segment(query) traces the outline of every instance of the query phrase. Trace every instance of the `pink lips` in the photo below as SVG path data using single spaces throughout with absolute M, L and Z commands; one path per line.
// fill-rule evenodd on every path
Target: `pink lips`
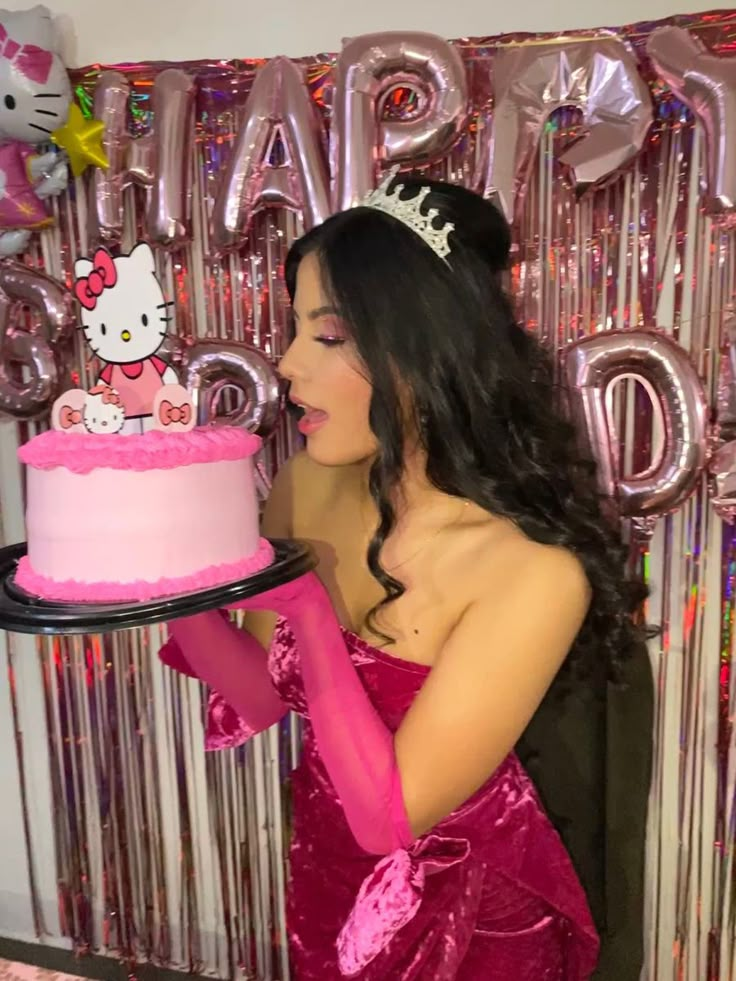
M 298 423 L 298 428 L 301 433 L 306 436 L 310 435 L 315 432 L 324 425 L 328 418 L 328 414 L 321 410 L 306 408 L 304 414 Z
M 297 424 L 298 429 L 303 435 L 308 436 L 315 432 L 325 424 L 329 417 L 327 413 L 311 406 L 301 400 L 292 392 L 289 396 L 289 400 L 297 407 L 302 410 L 303 414 Z

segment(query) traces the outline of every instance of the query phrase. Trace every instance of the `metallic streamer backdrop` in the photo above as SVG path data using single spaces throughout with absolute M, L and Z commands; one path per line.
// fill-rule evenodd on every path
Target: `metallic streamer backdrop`
M 204 757 L 199 687 L 164 670 L 154 657 L 161 633 L 155 628 L 103 637 L 40 640 L 54 793 L 59 895 L 63 927 L 78 951 L 95 950 L 228 976 L 288 978 L 283 911 L 289 819 L 288 775 L 298 750 L 297 726 L 289 722 L 240 749 Z M 655 122 L 636 161 L 603 187 L 577 196 L 559 161 L 561 150 L 579 130 L 580 114 L 568 108 L 557 111 L 545 126 L 520 218 L 512 282 L 522 317 L 554 347 L 605 329 L 656 326 L 668 332 L 691 354 L 714 405 L 725 322 L 735 294 L 733 233 L 714 225 L 702 211 L 703 138 L 686 109 L 659 83 L 646 58 L 645 43 L 655 24 L 640 24 L 615 32 L 632 43 L 654 98 Z M 659 519 L 651 539 L 632 536 L 632 557 L 653 584 L 648 617 L 664 628 L 651 653 L 657 681 L 656 760 L 650 823 L 647 912 L 649 977 L 655 981 L 731 979 L 736 949 L 736 877 L 734 862 L 736 755 L 732 726 L 736 689 L 733 671 L 736 535 L 710 508 L 705 481 L 679 512 Z M 160 273 L 175 304 L 178 336 L 246 340 L 276 360 L 283 350 L 287 317 L 281 265 L 288 245 L 301 228 L 297 217 L 286 211 L 263 212 L 252 223 L 247 248 L 219 259 L 211 256 L 207 230 L 218 176 L 226 162 L 242 107 L 260 62 L 190 63 L 198 82 L 192 243 L 160 255 Z M 544 38 L 522 35 L 457 41 L 468 75 L 473 110 L 466 135 L 431 174 L 467 183 L 475 170 L 490 99 L 489 70 L 499 46 L 539 43 Z M 79 181 L 75 191 L 54 202 L 56 224 L 36 238 L 30 262 L 68 283 L 75 257 L 88 253 L 86 202 Z M 617 402 L 622 459 L 635 466 L 646 460 L 653 438 L 651 411 L 633 385 L 624 383 Z M 694 31 L 716 50 L 728 54 L 736 42 L 736 14 L 721 12 L 669 21 Z M 116 66 L 132 81 L 131 129 L 142 134 L 149 128 L 151 83 L 160 65 Z M 304 58 L 312 98 L 328 122 L 335 56 Z M 138 189 L 128 190 L 123 247 L 132 245 L 142 229 L 143 203 Z M 294 449 L 291 431 L 285 423 L 269 446 L 264 468 L 270 473 Z M 75 80 L 82 103 L 91 100 L 100 67 L 79 72 Z M 413 95 L 408 89 L 383 108 L 394 119 L 412 111 Z M 45 930 L 36 896 L 38 934 Z M 76 367 L 86 381 L 79 345 Z M 36 431 L 23 423 L 21 440 Z

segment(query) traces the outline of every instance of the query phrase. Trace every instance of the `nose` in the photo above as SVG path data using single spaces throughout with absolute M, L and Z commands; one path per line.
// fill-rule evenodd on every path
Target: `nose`
M 282 357 L 277 367 L 278 374 L 287 381 L 291 382 L 299 378 L 303 378 L 305 374 L 303 360 L 299 354 L 299 338 L 293 340 Z
M 127 330 L 123 330 L 121 333 L 121 338 L 124 342 L 128 342 L 131 338 L 131 333 Z

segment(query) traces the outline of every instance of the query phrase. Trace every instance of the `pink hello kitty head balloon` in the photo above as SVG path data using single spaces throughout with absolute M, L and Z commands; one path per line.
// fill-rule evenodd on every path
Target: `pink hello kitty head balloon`
M 34 146 L 48 141 L 52 132 L 66 123 L 72 98 L 71 86 L 65 65 L 58 52 L 51 13 L 46 7 L 39 5 L 29 10 L 21 11 L 0 10 L 0 142 L 17 141 Z

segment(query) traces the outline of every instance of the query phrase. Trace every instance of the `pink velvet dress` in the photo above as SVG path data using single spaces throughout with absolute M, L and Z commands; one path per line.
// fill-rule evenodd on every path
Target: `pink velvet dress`
M 373 981 L 582 981 L 593 974 L 598 954 L 598 939 L 583 891 L 564 846 L 544 812 L 535 789 L 515 755 L 510 755 L 476 795 L 411 847 L 384 858 L 368 855 L 357 845 L 318 752 L 308 718 L 294 638 L 283 620 L 277 628 L 268 663 L 280 697 L 306 719 L 303 756 L 293 776 L 293 829 L 288 924 L 293 971 L 297 981 L 336 981 L 346 976 Z M 426 668 L 397 659 L 345 631 L 346 644 L 367 693 L 388 727 L 395 732 L 429 673 Z

